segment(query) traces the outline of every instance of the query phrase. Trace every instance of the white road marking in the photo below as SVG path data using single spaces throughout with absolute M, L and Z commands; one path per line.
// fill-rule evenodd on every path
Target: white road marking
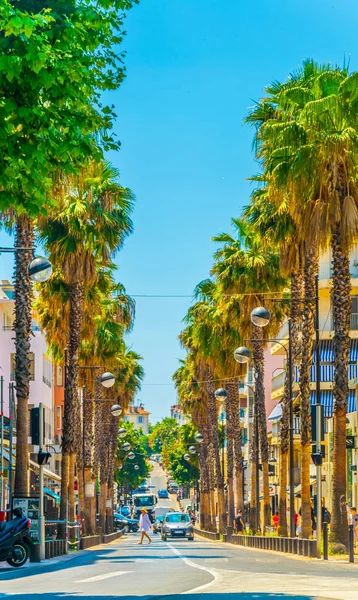
M 172 550 L 172 552 L 181 558 L 184 562 L 186 564 L 192 568 L 205 571 L 212 575 L 214 579 L 210 582 L 201 586 L 195 588 L 181 593 L 183 594 L 189 594 L 196 593 L 205 589 L 213 585 L 213 584 L 220 583 L 223 579 L 223 575 L 219 571 L 219 570 L 206 567 L 193 562 L 184 555 L 174 546 L 170 543 L 168 543 L 168 547 Z
M 126 574 L 133 573 L 133 571 L 118 571 L 116 572 L 108 573 L 100 575 L 85 579 L 75 581 L 75 583 L 87 583 L 99 581 L 108 579 Z

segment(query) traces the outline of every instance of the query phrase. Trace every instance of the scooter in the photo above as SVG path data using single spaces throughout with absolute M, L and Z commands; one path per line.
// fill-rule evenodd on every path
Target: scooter
M 29 556 L 30 548 L 33 543 L 29 535 L 29 531 L 31 523 L 30 519 L 23 515 L 21 508 L 17 508 L 12 512 L 15 518 L 10 521 L 0 522 L 0 561 L 5 561 L 10 565 L 14 567 L 20 567 L 25 564 Z

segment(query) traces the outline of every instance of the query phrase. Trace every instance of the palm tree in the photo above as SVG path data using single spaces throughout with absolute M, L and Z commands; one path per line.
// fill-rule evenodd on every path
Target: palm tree
M 201 529 L 208 531 L 216 531 L 216 512 L 212 510 L 214 493 L 214 488 L 212 484 L 215 481 L 211 471 L 212 464 L 209 459 L 210 445 L 210 429 L 209 425 L 206 399 L 205 386 L 203 382 L 204 375 L 199 372 L 200 364 L 197 364 L 194 353 L 190 349 L 184 361 L 180 361 L 181 365 L 173 375 L 173 379 L 177 390 L 178 400 L 183 409 L 184 413 L 190 415 L 193 423 L 203 436 L 203 441 L 200 447 L 199 467 L 200 469 L 200 506 L 199 521 Z
M 237 316 L 237 324 L 244 339 L 249 339 L 252 347 L 255 378 L 255 411 L 258 418 L 260 445 L 263 480 L 264 504 L 264 526 L 270 525 L 270 511 L 267 426 L 266 419 L 265 396 L 263 384 L 264 370 L 262 330 L 251 323 L 250 316 L 252 309 L 263 304 L 267 299 L 266 293 L 282 290 L 287 283 L 287 279 L 281 274 L 279 266 L 279 257 L 276 249 L 264 246 L 248 223 L 238 219 L 232 219 L 235 230 L 235 238 L 225 233 L 212 239 L 222 245 L 215 255 L 216 261 L 212 270 L 222 288 L 223 294 L 230 295 L 240 301 L 240 312 Z M 272 303 L 271 311 L 273 316 L 267 333 L 270 338 L 276 333 L 283 316 L 282 308 L 276 303 Z M 253 479 L 251 488 L 252 502 L 251 511 L 252 515 L 256 510 L 254 494 L 255 487 Z M 255 466 L 251 464 L 252 470 L 252 477 L 254 477 Z M 252 459 L 258 456 L 252 449 Z M 251 521 L 255 520 L 252 516 Z
M 257 232 L 263 243 L 267 243 L 278 247 L 280 254 L 280 264 L 282 271 L 288 275 L 290 286 L 291 349 L 294 362 L 298 354 L 300 322 L 302 310 L 302 290 L 303 282 L 302 265 L 304 253 L 304 242 L 299 240 L 299 232 L 289 212 L 289 203 L 285 195 L 271 200 L 269 190 L 269 183 L 265 181 L 264 177 L 257 177 L 263 186 L 255 190 L 251 196 L 250 203 L 243 211 L 243 216 Z M 279 480 L 280 484 L 279 491 L 279 519 L 278 534 L 284 537 L 288 536 L 287 515 L 287 482 L 290 421 L 290 400 L 288 371 L 286 373 L 283 397 L 281 402 L 282 408 L 282 414 L 280 422 L 280 458 L 279 463 L 280 467 Z M 309 464 L 306 468 L 309 478 Z M 306 479 L 306 473 L 301 476 Z M 261 112 L 258 119 L 261 119 Z
M 67 492 L 70 480 L 74 475 L 74 468 L 80 419 L 78 396 L 78 369 L 85 294 L 85 288 L 94 284 L 98 279 L 98 264 L 111 267 L 110 256 L 121 247 L 125 238 L 132 230 L 130 215 L 133 207 L 133 199 L 130 191 L 119 184 L 117 171 L 110 166 L 108 162 L 102 161 L 89 165 L 80 175 L 69 179 L 64 177 L 57 182 L 54 193 L 58 201 L 54 209 L 39 219 L 39 236 L 49 253 L 51 262 L 57 269 L 61 270 L 69 291 L 69 315 L 68 328 L 64 413 L 62 448 L 62 474 L 60 519 L 66 520 Z
M 274 177 L 277 189 L 283 187 L 290 190 L 293 214 L 302 221 L 308 245 L 313 243 L 318 247 L 329 239 L 331 245 L 333 266 L 331 295 L 334 325 L 334 337 L 333 341 L 335 356 L 334 395 L 335 401 L 334 417 L 335 439 L 334 447 L 333 508 L 331 535 L 332 540 L 347 544 L 347 515 L 343 509 L 346 492 L 346 453 L 344 449 L 346 411 L 348 390 L 348 369 L 350 314 L 351 305 L 350 292 L 349 250 L 358 229 L 357 189 L 355 173 L 358 153 L 357 138 L 357 74 L 349 75 L 345 69 L 319 67 L 311 78 L 312 85 L 298 85 L 287 94 L 280 96 L 280 103 L 285 106 L 287 118 L 278 127 L 276 122 L 268 121 L 263 125 L 260 143 L 263 147 L 267 139 L 272 152 L 262 153 L 265 169 Z
M 215 466 L 215 472 L 218 501 L 218 511 L 219 529 L 220 533 L 225 533 L 227 523 L 224 488 L 224 480 L 220 456 L 220 450 L 218 428 L 218 416 L 216 400 L 214 395 L 215 387 L 214 363 L 212 349 L 213 344 L 217 343 L 217 339 L 212 336 L 212 332 L 211 321 L 213 317 L 214 309 L 207 302 L 203 301 L 197 303 L 190 308 L 185 318 L 187 326 L 180 336 L 183 346 L 196 352 L 198 361 L 203 378 L 206 384 L 205 388 L 208 411 L 208 418 L 210 425 L 209 433 L 211 442 L 212 456 Z M 209 449 L 209 460 L 211 463 L 211 454 Z

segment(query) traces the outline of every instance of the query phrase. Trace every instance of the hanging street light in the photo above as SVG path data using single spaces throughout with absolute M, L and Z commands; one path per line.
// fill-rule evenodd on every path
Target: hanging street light
M 247 347 L 243 346 L 237 348 L 234 352 L 234 356 L 235 360 L 239 363 L 244 364 L 249 362 L 251 356 L 251 352 L 250 351 Z
M 133 452 L 129 452 L 127 456 L 129 458 L 127 459 L 133 460 L 135 457 L 135 453 Z
M 204 439 L 204 437 L 201 433 L 197 433 L 199 434 L 196 434 L 195 438 L 198 444 L 199 442 L 199 444 L 203 443 Z
M 186 453 L 185 455 L 184 453 L 184 458 L 186 461 L 190 461 L 191 457 L 190 454 Z
M 196 454 L 197 452 L 196 448 L 194 447 L 196 446 L 190 446 L 188 449 L 189 453 L 192 455 Z
M 109 388 L 113 386 L 115 382 L 115 378 L 113 374 L 109 372 L 106 372 L 101 375 L 100 380 L 101 384 L 106 388 Z
M 120 405 L 116 404 L 115 404 L 110 408 L 112 416 L 117 417 L 119 417 L 122 413 L 122 409 Z
M 261 328 L 265 327 L 269 322 L 271 317 L 270 311 L 267 308 L 263 307 L 257 307 L 252 310 L 250 317 L 253 324 Z
M 47 281 L 51 276 L 53 272 L 52 265 L 48 259 L 41 257 L 35 257 L 30 263 L 28 267 L 28 274 L 32 281 L 37 283 L 41 283 Z
M 122 449 L 127 452 L 128 451 L 131 449 L 131 446 L 129 442 L 125 442 L 122 446 Z
M 128 431 L 124 428 L 120 428 L 118 431 L 118 435 L 121 437 L 125 436 L 127 432 Z
M 223 402 L 225 401 L 227 397 L 227 393 L 225 389 L 224 388 L 220 388 L 215 391 L 215 398 L 221 402 Z
M 134 469 L 137 470 L 139 470 L 139 466 L 136 464 L 135 466 L 134 464 Z

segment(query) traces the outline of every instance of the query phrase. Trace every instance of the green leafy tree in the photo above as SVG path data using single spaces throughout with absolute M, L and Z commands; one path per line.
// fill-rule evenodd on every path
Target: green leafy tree
M 142 434 L 140 431 L 134 429 L 134 424 L 124 421 L 119 425 L 127 430 L 127 434 L 123 437 L 118 438 L 117 454 L 116 458 L 117 462 L 117 467 L 115 473 L 115 480 L 120 487 L 127 493 L 136 488 L 148 478 L 152 468 L 146 457 L 146 450 Z M 123 444 L 127 442 L 130 443 L 131 451 L 135 453 L 135 458 L 132 460 L 128 458 L 128 451 L 123 450 Z M 139 469 L 134 469 L 136 464 Z

